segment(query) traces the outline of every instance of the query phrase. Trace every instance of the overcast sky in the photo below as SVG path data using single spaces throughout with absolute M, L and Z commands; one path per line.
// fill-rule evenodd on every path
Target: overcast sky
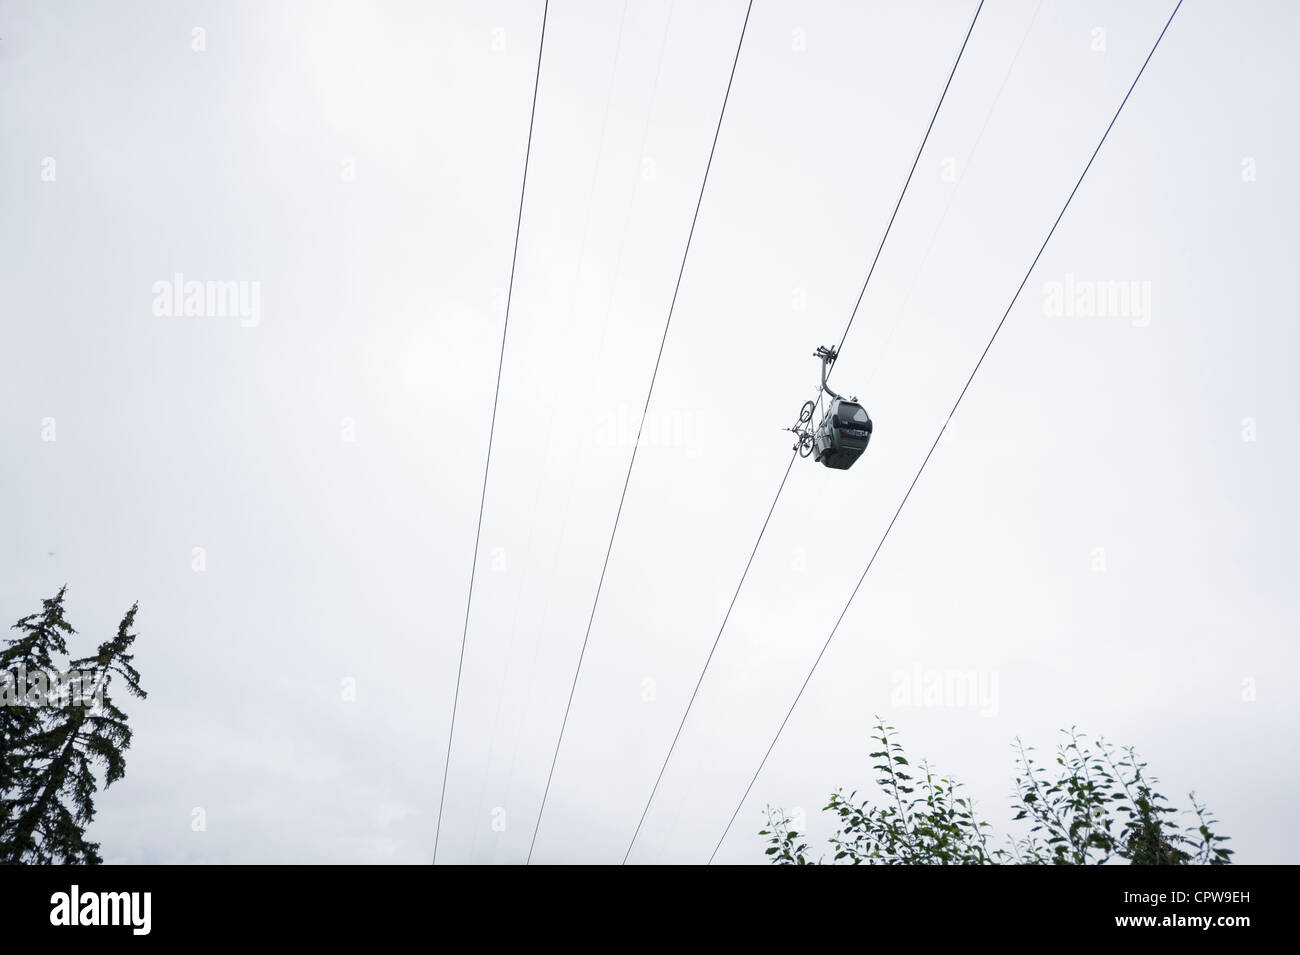
M 0 619 L 9 624 L 67 583 L 78 652 L 104 637 L 139 599 L 137 663 L 150 699 L 128 705 L 136 732 L 125 779 L 101 797 L 93 831 L 108 862 L 429 862 L 432 853 L 542 22 L 540 3 L 0 2 L 0 498 Z M 1008 831 L 1015 737 L 1049 752 L 1069 725 L 1137 747 L 1172 798 L 1208 801 L 1242 862 L 1297 862 L 1297 772 L 1297 346 L 1297 8 L 1287 3 L 1186 0 L 1019 299 L 717 857 L 728 863 L 762 862 L 762 806 L 802 809 L 815 838 L 830 832 L 816 812 L 834 787 L 869 789 L 873 717 L 892 720 L 909 752 L 962 779 L 997 831 Z M 755 1 L 533 861 L 619 862 L 790 455 L 788 426 L 818 380 L 814 347 L 838 342 L 976 3 Z M 524 861 L 745 13 L 745 0 L 551 2 L 439 862 Z M 987 0 L 845 347 L 833 383 L 860 398 L 876 422 L 870 450 L 849 472 L 797 461 L 631 860 L 704 862 L 985 344 L 1174 3 Z M 249 309 L 197 316 L 160 297 L 179 272 L 183 281 L 242 283 Z M 974 681 L 984 698 L 912 695 L 913 684 L 947 674 Z M 1134 292 L 1118 309 L 1086 307 L 1105 282 Z

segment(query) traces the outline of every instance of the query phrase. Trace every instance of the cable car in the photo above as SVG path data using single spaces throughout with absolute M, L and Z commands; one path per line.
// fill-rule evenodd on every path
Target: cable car
M 795 448 L 803 456 L 815 455 L 815 460 L 830 468 L 848 470 L 866 449 L 872 436 L 873 424 L 867 412 L 856 398 L 845 398 L 831 390 L 826 380 L 829 368 L 837 358 L 836 349 L 823 346 L 814 355 L 822 360 L 821 392 L 830 397 L 829 405 L 819 424 L 814 428 L 811 424 L 817 402 L 807 401 L 801 410 L 798 423 L 790 429 L 798 438 Z
M 835 395 L 831 401 L 824 417 L 814 434 L 815 460 L 830 468 L 848 469 L 866 449 L 871 438 L 873 425 L 868 414 L 860 404 Z

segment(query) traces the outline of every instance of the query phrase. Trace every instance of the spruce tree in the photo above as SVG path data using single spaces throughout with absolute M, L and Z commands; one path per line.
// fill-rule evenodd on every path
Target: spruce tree
M 35 690 L 29 700 L 28 678 L 54 671 L 56 660 L 67 655 L 67 638 L 76 632 L 64 618 L 64 600 L 67 588 L 64 584 L 53 598 L 44 600 L 42 610 L 18 620 L 11 629 L 19 631 L 19 636 L 6 639 L 7 646 L 0 650 L 0 847 L 5 845 L 8 822 L 13 816 L 12 791 L 31 773 L 31 762 L 26 753 L 27 744 L 42 728 L 42 707 L 47 701 L 38 697 Z
M 99 787 L 95 769 L 103 767 L 105 789 L 125 774 L 125 752 L 132 738 L 126 715 L 114 702 L 110 690 L 116 676 L 132 696 L 145 697 L 130 651 L 136 636 L 131 630 L 138 604 L 125 614 L 114 637 L 100 645 L 93 655 L 73 660 L 70 668 L 86 676 L 84 685 L 61 686 L 38 706 L 7 707 L 19 712 L 5 724 L 4 814 L 0 814 L 0 863 L 93 864 L 101 862 L 98 843 L 87 840 L 84 832 L 95 816 L 93 798 Z M 21 619 L 15 628 L 23 631 L 1 658 L 32 660 L 53 673 L 54 652 L 67 652 L 63 635 L 75 632 L 62 619 L 63 590 L 51 601 L 45 601 L 45 613 Z

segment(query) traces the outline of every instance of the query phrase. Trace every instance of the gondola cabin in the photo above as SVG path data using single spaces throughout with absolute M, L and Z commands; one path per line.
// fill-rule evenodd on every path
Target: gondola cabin
M 825 415 L 814 436 L 815 460 L 830 468 L 849 469 L 867 447 L 872 434 L 872 421 L 861 404 L 835 396 L 831 401 Z

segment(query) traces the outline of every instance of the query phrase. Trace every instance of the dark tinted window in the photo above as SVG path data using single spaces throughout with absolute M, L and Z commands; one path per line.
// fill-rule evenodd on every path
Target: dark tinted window
M 846 402 L 841 404 L 838 410 L 838 415 L 842 424 L 849 427 L 866 428 L 870 419 L 865 411 L 861 406 Z

